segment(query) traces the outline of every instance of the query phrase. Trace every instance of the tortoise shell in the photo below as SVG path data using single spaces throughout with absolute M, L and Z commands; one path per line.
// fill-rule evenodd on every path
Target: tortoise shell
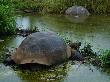
M 69 58 L 71 53 L 70 54 L 70 49 L 68 48 L 70 48 L 64 41 L 64 40 L 59 37 L 54 33 L 50 32 L 37 32 L 35 33 L 34 33 L 26 37 L 22 42 L 15 53 L 11 56 L 11 59 L 14 60 L 15 63 L 20 64 L 34 63 L 46 65 L 52 65 L 60 63 L 64 61 L 68 58 Z

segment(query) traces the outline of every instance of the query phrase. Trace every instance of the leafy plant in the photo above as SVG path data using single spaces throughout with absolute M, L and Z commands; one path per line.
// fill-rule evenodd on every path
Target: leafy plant
M 104 54 L 100 57 L 102 66 L 105 67 L 110 67 L 110 50 L 106 50 L 108 51 L 104 52 Z
M 15 26 L 16 26 L 14 17 L 13 16 L 13 11 L 9 2 L 11 0 L 3 0 L 1 1 L 0 2 L 0 34 L 5 34 L 3 35 L 8 34 L 13 34 L 15 31 Z
M 81 52 L 84 57 L 96 57 L 97 55 L 92 49 L 92 47 L 89 43 L 85 45 L 84 48 L 81 49 Z

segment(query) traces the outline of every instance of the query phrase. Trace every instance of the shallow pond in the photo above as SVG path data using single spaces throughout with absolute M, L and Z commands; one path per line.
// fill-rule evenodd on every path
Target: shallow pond
M 17 27 L 21 27 L 25 29 L 30 28 L 32 28 L 36 26 L 41 31 L 52 31 L 58 33 L 62 38 L 67 39 L 68 39 L 74 42 L 77 41 L 81 41 L 83 46 L 86 43 L 92 43 L 90 44 L 94 47 L 92 48 L 97 51 L 101 49 L 105 50 L 110 49 L 110 17 L 106 16 L 94 16 L 78 18 L 69 17 L 65 16 L 55 15 L 47 15 L 43 16 L 39 15 L 25 15 L 27 14 L 17 17 L 16 21 L 17 23 Z M 71 62 L 67 62 L 67 63 L 52 69 L 30 73 L 30 72 L 15 71 L 11 68 L 7 66 L 7 67 L 2 64 L 0 64 L 0 82 L 48 82 L 46 81 L 51 82 L 110 82 L 110 75 L 105 72 L 100 71 L 98 68 L 88 64 L 82 64 L 78 63 L 72 64 Z M 14 50 L 12 49 L 18 47 L 24 38 L 25 37 L 19 36 L 10 36 L 8 37 L 2 37 L 3 40 L 4 38 L 4 42 L 0 42 L 0 54 L 2 54 L 7 47 L 10 50 Z
M 78 18 L 73 17 L 75 18 L 65 16 L 61 16 L 55 15 L 54 16 L 48 15 L 42 16 L 30 15 L 27 15 L 19 17 L 17 19 L 17 27 L 23 27 L 24 29 L 29 28 L 35 27 L 35 26 L 39 28 L 40 31 L 52 31 L 57 33 L 64 38 L 68 39 L 74 42 L 76 41 L 80 41 L 84 44 L 85 42 L 90 43 L 92 44 L 95 49 L 110 49 L 110 17 L 104 16 L 94 16 Z

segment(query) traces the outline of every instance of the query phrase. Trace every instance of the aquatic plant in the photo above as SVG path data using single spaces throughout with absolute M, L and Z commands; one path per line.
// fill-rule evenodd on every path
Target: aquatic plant
M 91 44 L 89 43 L 85 43 L 84 47 L 81 49 L 80 48 L 81 53 L 84 57 L 85 59 L 85 63 L 88 63 L 93 65 L 96 66 L 100 67 L 101 66 L 101 62 L 99 54 L 95 52 L 92 48 Z
M 106 50 L 108 51 L 105 51 L 103 55 L 100 56 L 101 63 L 102 67 L 109 67 L 110 69 L 110 50 Z
M 30 81 L 33 82 L 31 81 L 35 82 L 33 81 L 45 82 L 43 81 L 48 82 L 57 82 L 63 80 L 67 75 L 68 70 L 69 72 L 70 64 L 69 63 L 65 63 L 63 64 L 58 66 L 52 67 L 46 70 L 44 67 L 44 70 L 35 71 L 31 71 L 31 72 L 27 70 L 21 71 L 20 70 L 16 71 L 17 75 L 22 79 L 25 81 L 30 82 Z
M 84 47 L 84 48 L 81 49 L 81 52 L 83 56 L 84 56 L 86 61 L 96 66 L 100 67 L 105 68 L 105 67 L 110 68 L 110 50 L 105 50 L 107 51 L 102 50 L 97 53 L 93 51 L 92 46 L 90 44 L 86 44 Z M 101 53 L 100 54 L 100 52 L 101 52 Z
M 96 57 L 97 56 L 96 52 L 94 52 L 91 45 L 89 44 L 91 43 L 86 43 L 88 44 L 85 44 L 83 48 L 82 47 L 81 52 L 84 57 Z

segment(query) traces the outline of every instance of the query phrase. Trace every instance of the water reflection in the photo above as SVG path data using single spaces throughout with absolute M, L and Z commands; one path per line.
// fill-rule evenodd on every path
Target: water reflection
M 1 42 L 0 43 L 0 52 L 6 49 L 10 49 L 8 50 L 12 49 L 17 48 L 24 39 L 24 37 L 18 36 L 9 36 L 7 37 L 3 37 L 1 38 L 5 41 Z
M 36 82 L 34 81 L 41 82 L 63 82 L 64 78 L 66 77 L 69 70 L 69 68 L 70 64 L 66 64 L 68 63 L 64 64 L 59 66 L 57 66 L 48 70 L 44 70 L 35 72 L 36 71 L 32 72 L 28 72 L 26 71 L 24 72 L 18 71 L 17 74 L 22 80 L 24 82 L 24 81 L 27 82 Z
M 13 69 L 7 66 L 7 67 L 2 64 L 0 64 L 0 82 L 22 82 L 15 72 L 14 70 L 13 72 Z
M 79 68 L 78 65 L 73 65 L 72 68 L 74 68 L 74 71 L 72 70 L 68 72 L 68 75 L 64 82 L 109 82 L 110 80 L 110 76 L 107 76 L 107 74 L 100 71 L 98 71 L 100 70 L 95 67 L 91 65 L 84 65 L 82 64 Z M 77 68 L 78 66 L 78 70 Z
M 65 16 L 70 22 L 75 23 L 84 23 L 88 17 L 89 16 L 66 16 L 68 15 Z
M 69 62 L 67 63 L 66 63 L 62 65 L 56 67 L 48 70 L 44 70 L 35 72 L 23 71 L 14 71 L 12 68 L 4 66 L 3 64 L 0 64 L 0 82 L 109 82 L 110 80 L 110 76 L 107 75 L 107 73 L 102 72 L 95 67 L 91 65 L 81 64 L 77 62 L 75 63 L 77 64 L 70 65 L 73 63 Z
M 28 27 L 29 28 L 30 27 L 29 23 L 30 25 L 30 20 L 28 16 L 23 18 L 18 17 L 17 19 L 19 20 L 16 20 L 17 25 L 15 26 L 19 27 L 23 27 L 23 29 L 26 29 Z

